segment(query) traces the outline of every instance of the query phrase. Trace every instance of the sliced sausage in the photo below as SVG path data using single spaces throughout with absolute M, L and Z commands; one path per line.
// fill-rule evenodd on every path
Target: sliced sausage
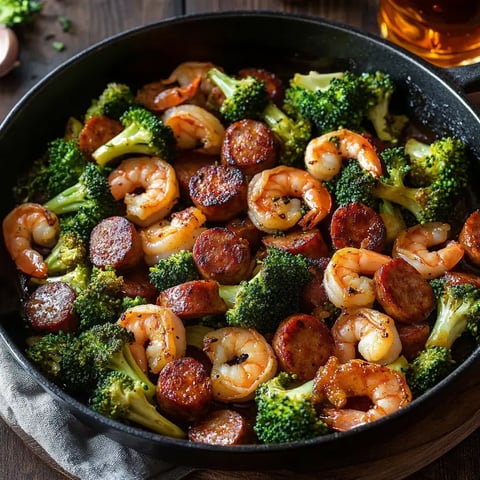
M 469 283 L 475 286 L 480 289 L 480 276 L 476 274 L 465 272 L 458 272 L 450 271 L 446 273 L 441 277 L 445 279 L 448 284 L 453 285 L 459 285 Z
M 430 328 L 428 322 L 422 322 L 418 323 L 404 324 L 397 323 L 397 328 L 402 345 L 402 353 L 408 361 L 412 361 L 424 348 L 430 332 Z
M 227 307 L 225 303 L 219 295 L 219 290 L 218 283 L 212 280 L 194 280 L 172 287 L 161 292 L 158 296 L 156 302 L 159 305 L 171 308 L 174 313 L 183 319 L 199 318 L 208 315 L 219 315 L 223 314 L 227 311 Z
M 79 319 L 74 310 L 74 302 L 76 295 L 73 289 L 67 284 L 63 282 L 57 281 L 43 284 L 36 289 L 27 300 L 25 307 L 26 316 L 29 323 L 34 330 L 43 333 L 55 333 L 60 331 L 69 332 L 73 332 L 79 326 Z
M 253 435 L 252 427 L 243 416 L 238 412 L 230 409 L 220 409 L 212 411 L 201 420 L 195 423 L 189 428 L 188 435 L 188 439 L 193 442 L 215 445 L 223 445 L 227 446 L 251 443 Z
M 248 240 L 252 252 L 255 252 L 261 245 L 261 240 L 264 233 L 257 228 L 248 216 L 245 217 L 237 217 L 232 219 L 228 221 L 225 225 L 228 229 L 235 233 L 239 236 Z
M 285 91 L 283 83 L 281 79 L 274 73 L 268 70 L 259 68 L 249 67 L 248 68 L 244 68 L 239 71 L 239 77 L 243 78 L 249 76 L 255 77 L 263 82 L 268 93 L 269 97 L 273 102 L 279 106 L 283 103 Z
M 103 268 L 107 266 L 112 266 L 118 269 L 127 269 L 139 264 L 143 257 L 143 250 L 140 236 L 134 224 L 122 216 L 113 216 L 102 220 L 94 227 L 90 235 L 89 254 L 91 263 L 98 267 Z
M 118 121 L 106 116 L 95 116 L 88 119 L 85 123 L 79 135 L 79 148 L 86 156 L 90 157 L 95 150 L 109 141 L 123 130 L 123 125 Z
M 314 378 L 318 369 L 325 364 L 334 351 L 334 342 L 329 329 L 324 322 L 311 315 L 303 314 L 295 314 L 284 319 L 276 330 L 272 342 L 272 346 L 277 357 L 281 369 L 287 372 L 298 375 L 299 378 L 306 381 Z
M 330 261 L 330 257 L 322 257 L 324 258 L 314 260 L 309 262 L 309 269 L 312 277 L 303 290 L 302 297 L 302 309 L 307 312 L 311 313 L 319 307 L 329 300 L 328 296 L 323 283 L 325 269 Z
M 262 237 L 262 241 L 265 246 L 268 247 L 272 246 L 293 254 L 301 254 L 307 257 L 316 259 L 325 257 L 330 254 L 330 250 L 323 238 L 323 237 L 319 229 L 313 229 L 306 231 L 294 231 L 290 232 L 285 235 L 266 235 Z
M 475 266 L 480 266 L 480 210 L 476 210 L 475 212 L 471 213 L 465 222 L 459 234 L 458 240 L 464 249 L 467 257 Z
M 379 252 L 383 251 L 386 237 L 386 228 L 382 218 L 375 210 L 359 202 L 352 202 L 337 208 L 332 215 L 330 227 L 330 233 L 333 245 L 335 249 L 339 249 L 347 247 L 363 248 Z
M 276 163 L 277 151 L 275 139 L 274 135 L 270 128 L 263 122 L 250 119 L 244 119 L 231 124 L 226 128 L 221 150 L 221 162 L 226 165 L 238 168 L 247 176 L 252 176 L 266 169 L 274 167 Z
M 158 290 L 150 281 L 148 268 L 143 263 L 131 269 L 122 273 L 123 280 L 122 291 L 122 295 L 130 297 L 135 297 L 140 296 L 148 300 L 149 303 L 154 303 L 158 294 Z
M 377 300 L 383 308 L 385 312 L 399 322 L 408 323 L 413 323 L 420 322 L 427 319 L 435 307 L 435 299 L 432 287 L 429 283 L 416 269 L 401 258 L 394 258 L 379 268 L 374 275 L 374 281 Z
M 236 285 L 247 278 L 252 268 L 252 257 L 248 240 L 238 236 L 226 227 L 213 227 L 202 232 L 195 241 L 192 252 L 195 263 L 203 278 L 214 280 L 222 284 Z
M 156 396 L 160 410 L 173 419 L 181 421 L 192 422 L 201 418 L 208 411 L 212 397 L 212 386 L 210 377 L 204 365 L 198 360 L 192 357 L 182 357 L 168 362 L 159 374 L 156 391 Z
M 245 175 L 237 168 L 221 165 L 202 166 L 191 178 L 189 184 L 189 191 L 190 197 L 195 206 L 203 212 L 209 221 L 217 222 L 221 222 L 229 220 L 239 215 L 247 210 L 247 191 L 248 185 Z

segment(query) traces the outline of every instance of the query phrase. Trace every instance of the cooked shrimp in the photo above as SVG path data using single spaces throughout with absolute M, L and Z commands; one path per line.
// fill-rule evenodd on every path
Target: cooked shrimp
M 273 349 L 264 337 L 254 329 L 248 329 L 237 327 L 224 327 L 205 334 L 203 341 L 203 350 L 212 362 L 211 375 L 214 399 L 224 402 L 244 402 L 252 399 L 256 388 L 259 384 L 272 378 L 277 372 L 277 361 Z
M 325 270 L 323 283 L 329 299 L 333 304 L 340 308 L 365 307 L 371 307 L 375 299 L 375 291 L 373 279 L 365 275 L 373 275 L 380 266 L 391 260 L 389 256 L 385 255 L 366 249 L 349 247 L 345 247 L 336 251 L 331 258 Z
M 192 82 L 184 86 L 179 86 L 167 88 L 158 93 L 153 100 L 155 110 L 160 111 L 168 110 L 167 109 L 181 104 L 193 98 L 197 92 L 202 78 L 198 76 L 192 80 Z
M 183 250 L 191 250 L 197 237 L 207 228 L 204 226 L 206 219 L 205 215 L 197 207 L 189 207 L 181 211 L 173 213 L 170 220 L 163 220 L 148 227 L 140 231 L 141 238 L 144 254 L 144 258 L 147 265 L 154 265 L 159 259 L 167 257 L 171 254 Z
M 167 85 L 177 83 L 182 87 L 189 85 L 197 78 L 201 78 L 200 90 L 205 96 L 209 96 L 214 86 L 213 82 L 208 78 L 207 74 L 210 69 L 215 67 L 214 63 L 206 62 L 187 61 L 179 64 L 171 73 L 168 78 L 163 80 L 163 83 Z
M 141 156 L 128 158 L 122 161 L 118 167 L 110 173 L 108 179 L 113 197 L 117 200 L 123 199 L 126 206 L 126 217 L 137 225 L 144 227 L 152 224 L 168 215 L 179 197 L 179 186 L 175 172 L 170 164 L 158 157 Z
M 313 401 L 319 411 L 320 417 L 333 429 L 339 431 L 346 431 L 389 415 L 411 403 L 412 395 L 410 389 L 403 375 L 385 366 L 358 359 L 351 360 L 347 363 L 339 364 L 338 359 L 332 355 L 325 366 L 320 368 L 314 381 L 313 394 Z M 367 411 L 350 408 L 345 408 L 349 397 L 368 397 L 373 405 Z
M 357 161 L 362 168 L 378 178 L 382 173 L 382 169 L 381 162 L 372 145 L 364 136 L 346 129 L 341 129 L 336 131 L 330 132 L 315 138 L 310 141 L 306 148 L 304 160 L 307 171 L 316 178 L 322 181 L 326 181 L 331 179 L 338 174 L 341 169 L 343 160 L 352 159 Z
M 3 220 L 3 235 L 6 248 L 17 267 L 25 274 L 38 278 L 46 278 L 48 274 L 48 268 L 44 261 L 43 256 L 33 247 L 36 245 L 40 247 L 53 247 L 57 242 L 60 230 L 58 217 L 55 214 L 39 204 L 33 203 L 25 203 L 14 208 Z
M 344 311 L 336 320 L 331 330 L 334 343 L 335 354 L 340 362 L 344 363 L 357 357 L 356 350 L 367 361 L 385 365 L 391 363 L 399 357 L 402 349 L 402 344 L 393 319 L 384 313 L 368 308 L 359 308 Z
M 186 334 L 184 325 L 181 319 L 168 308 L 152 304 L 145 304 L 132 307 L 123 312 L 118 322 L 119 325 L 132 332 L 136 343 L 147 346 L 145 351 L 149 368 L 152 373 L 159 373 L 162 368 L 170 361 L 184 356 L 186 351 Z
M 305 170 L 282 165 L 257 173 L 249 182 L 247 198 L 248 204 L 248 215 L 258 229 L 268 233 L 272 233 L 289 229 L 297 224 L 306 230 L 313 228 L 329 213 L 332 205 L 331 197 L 327 189 L 317 180 Z M 309 212 L 304 215 L 303 202 L 309 208 Z
M 402 258 L 420 272 L 423 277 L 428 279 L 435 278 L 454 268 L 464 255 L 464 250 L 460 243 L 456 241 L 450 241 L 442 248 L 431 251 L 427 248 L 443 244 L 447 240 L 451 228 L 449 224 L 438 222 L 432 222 L 426 224 L 414 226 L 402 231 L 395 239 L 392 251 L 392 256 Z
M 165 124 L 172 128 L 178 147 L 183 150 L 189 150 L 193 149 L 197 152 L 208 154 L 220 154 L 225 131 L 224 127 L 218 118 L 204 108 L 196 105 L 184 104 L 167 109 L 162 117 Z

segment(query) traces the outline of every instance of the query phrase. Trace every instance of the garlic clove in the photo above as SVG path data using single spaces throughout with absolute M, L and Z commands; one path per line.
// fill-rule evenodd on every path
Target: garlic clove
M 19 52 L 19 43 L 16 35 L 12 29 L 4 26 L 0 26 L 0 77 L 3 77 L 19 64 L 18 58 Z

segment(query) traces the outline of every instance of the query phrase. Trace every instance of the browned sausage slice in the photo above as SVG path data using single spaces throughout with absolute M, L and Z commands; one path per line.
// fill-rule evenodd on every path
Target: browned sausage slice
M 143 257 L 143 251 L 140 236 L 133 223 L 124 217 L 120 216 L 113 216 L 102 220 L 94 227 L 90 235 L 89 254 L 91 263 L 98 267 L 103 268 L 107 266 L 112 266 L 118 269 L 125 269 L 130 268 L 138 264 Z
M 353 202 L 340 206 L 334 212 L 331 219 L 330 232 L 333 245 L 335 249 L 339 249 L 347 247 L 363 248 L 379 252 L 383 251 L 386 237 L 386 227 L 380 215 L 373 209 L 359 202 Z
M 199 271 L 203 278 L 215 280 L 221 284 L 226 284 L 235 285 L 246 279 L 252 268 L 252 258 L 249 244 L 247 240 L 238 236 L 226 227 L 213 227 L 202 232 L 197 238 L 193 247 L 193 257 Z
M 60 331 L 69 332 L 73 332 L 79 326 L 79 317 L 75 314 L 73 306 L 76 295 L 73 289 L 67 284 L 63 282 L 49 282 L 38 287 L 32 294 L 27 301 L 25 306 L 25 310 L 28 321 L 34 330 L 45 333 L 55 333 Z
M 238 168 L 247 176 L 252 176 L 261 171 L 275 166 L 277 153 L 275 138 L 271 130 L 265 123 L 250 119 L 245 119 L 232 123 L 226 128 L 221 150 L 221 162 L 226 165 Z
M 382 266 L 375 272 L 374 279 L 376 294 L 376 298 L 387 314 L 394 318 L 396 321 L 406 323 L 415 323 L 425 321 L 435 307 L 435 300 L 432 288 L 428 281 L 412 266 L 404 260 L 400 258 L 395 258 Z
M 237 217 L 228 221 L 225 225 L 226 227 L 239 236 L 248 240 L 252 252 L 255 252 L 261 245 L 261 240 L 264 233 L 257 228 L 253 223 L 249 217 Z
M 333 354 L 334 346 L 334 342 L 329 329 L 323 321 L 311 315 L 303 314 L 294 314 L 283 320 L 275 332 L 272 343 L 272 346 L 277 357 L 281 369 L 287 372 L 298 375 L 299 378 L 306 381 L 314 378 L 318 369 L 326 363 L 329 357 Z
M 188 439 L 193 442 L 215 445 L 237 445 L 251 443 L 253 434 L 251 427 L 245 418 L 239 412 L 229 409 L 222 409 L 212 411 L 200 421 L 193 424 L 188 431 Z
M 470 214 L 463 226 L 459 235 L 458 239 L 465 251 L 467 257 L 471 262 L 477 266 L 480 266 L 480 210 L 477 210 Z
M 181 421 L 192 422 L 201 418 L 208 410 L 212 397 L 212 387 L 210 377 L 204 365 L 198 360 L 192 357 L 183 357 L 169 361 L 160 372 L 157 383 L 156 396 L 160 410 L 168 416 Z
M 174 313 L 183 319 L 199 318 L 208 315 L 219 315 L 224 314 L 227 310 L 227 306 L 219 295 L 219 290 L 218 283 L 212 280 L 195 280 L 172 287 L 161 292 L 157 298 L 156 304 L 162 306 L 171 308 Z
M 86 156 L 90 156 L 95 150 L 106 143 L 123 130 L 122 124 L 118 121 L 105 116 L 96 116 L 88 119 L 85 123 L 79 135 L 79 148 Z
M 263 244 L 267 247 L 272 246 L 293 254 L 301 254 L 309 258 L 317 259 L 325 257 L 330 254 L 330 250 L 323 238 L 321 231 L 315 228 L 307 231 L 294 231 L 290 232 L 285 235 L 266 235 L 262 237 Z
M 202 166 L 191 178 L 189 184 L 189 191 L 192 202 L 203 212 L 209 221 L 220 222 L 229 220 L 239 215 L 247 210 L 247 193 L 248 185 L 245 175 L 237 168 L 221 165 Z
M 397 328 L 402 345 L 402 353 L 408 361 L 412 361 L 424 348 L 430 332 L 430 328 L 428 322 L 422 322 L 418 323 L 404 324 L 397 323 Z
M 149 270 L 143 263 L 122 273 L 123 280 L 122 289 L 122 293 L 124 296 L 135 297 L 140 296 L 145 298 L 150 303 L 154 303 L 158 294 L 158 290 L 154 285 L 150 283 L 149 276 Z

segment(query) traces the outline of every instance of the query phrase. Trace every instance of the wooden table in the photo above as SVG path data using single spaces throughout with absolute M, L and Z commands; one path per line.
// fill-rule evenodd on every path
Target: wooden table
M 224 10 L 246 9 L 257 10 L 280 10 L 323 17 L 351 25 L 376 34 L 377 28 L 375 17 L 377 0 L 296 1 L 266 0 L 88 0 L 69 2 L 58 0 L 44 0 L 44 7 L 41 15 L 37 15 L 34 24 L 21 29 L 21 67 L 0 81 L 0 120 L 4 118 L 10 109 L 28 89 L 59 64 L 86 47 L 111 35 L 142 24 L 164 18 L 185 14 Z M 479 419 L 477 415 L 454 431 L 450 432 L 449 439 L 425 450 L 430 454 L 420 464 L 425 468 L 407 478 L 410 480 L 478 480 L 480 476 L 480 440 Z M 61 480 L 69 477 L 60 472 L 37 446 L 0 420 L 0 478 L 11 480 Z M 262 474 L 245 476 L 241 474 L 202 471 L 189 475 L 188 479 L 267 478 Z M 57 19 L 61 14 L 72 20 L 71 30 L 64 33 Z M 65 50 L 60 52 L 53 48 L 52 41 L 64 42 Z M 319 465 L 319 473 L 307 478 L 328 480 L 322 473 Z M 478 380 L 465 387 L 479 390 Z M 373 472 L 370 477 L 360 474 L 356 478 L 377 478 Z M 475 398 L 478 405 L 478 394 Z

